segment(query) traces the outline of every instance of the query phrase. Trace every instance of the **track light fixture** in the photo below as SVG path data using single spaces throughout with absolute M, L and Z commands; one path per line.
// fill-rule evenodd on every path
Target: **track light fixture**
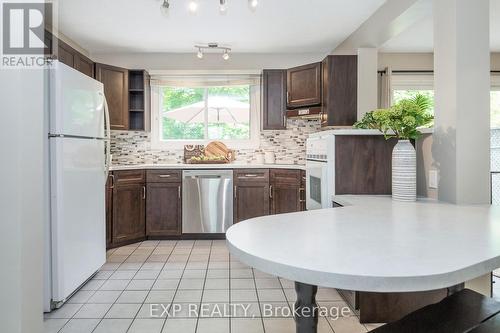
M 227 0 L 220 0 L 220 5 L 219 9 L 221 13 L 221 14 L 225 14 L 227 11 Z
M 199 4 L 198 0 L 188 0 L 187 8 L 189 12 L 193 14 L 197 12 L 199 8 Z M 170 0 L 162 0 L 162 3 L 160 7 L 161 11 L 164 15 L 167 15 L 169 11 L 170 7 Z M 221 14 L 225 14 L 227 12 L 228 8 L 228 0 L 219 0 L 219 10 Z M 248 0 L 248 5 L 251 10 L 254 11 L 257 7 L 259 3 L 259 0 Z
M 168 14 L 170 6 L 169 0 L 163 0 L 162 5 L 161 3 L 160 9 L 163 15 L 168 16 Z
M 196 47 L 198 49 L 197 56 L 199 59 L 203 59 L 204 55 L 204 50 L 222 50 L 222 58 L 225 60 L 229 60 L 230 56 L 231 48 L 223 46 L 219 46 L 218 43 L 209 43 L 205 45 L 195 45 L 195 49 Z

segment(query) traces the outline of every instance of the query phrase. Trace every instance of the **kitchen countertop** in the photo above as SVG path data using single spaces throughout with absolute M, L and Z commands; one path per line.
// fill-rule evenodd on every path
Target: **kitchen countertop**
M 288 169 L 305 170 L 305 165 L 283 164 L 245 164 L 232 163 L 228 164 L 146 164 L 124 165 L 113 165 L 110 167 L 110 171 L 128 170 L 147 169 L 253 169 L 251 168 L 260 169 Z
M 388 196 L 338 196 L 346 206 L 335 208 L 260 217 L 244 221 L 232 226 L 227 232 L 226 237 L 231 254 L 241 261 L 264 272 L 307 284 L 351 290 L 379 292 L 406 292 L 432 290 L 450 287 L 486 274 L 500 266 L 500 207 L 486 205 L 474 206 L 462 206 L 427 200 L 407 203 L 394 201 Z
M 349 135 L 347 136 L 356 135 L 383 135 L 379 130 L 373 129 L 367 129 L 345 128 L 339 128 L 337 129 L 332 129 L 318 132 L 310 134 L 309 137 L 320 137 L 326 135 Z M 419 130 L 423 134 L 432 134 L 435 130 L 432 128 L 424 128 Z

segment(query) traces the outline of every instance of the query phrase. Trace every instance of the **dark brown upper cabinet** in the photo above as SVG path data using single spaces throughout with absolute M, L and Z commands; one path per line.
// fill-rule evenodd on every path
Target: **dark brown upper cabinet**
M 293 68 L 287 70 L 287 107 L 290 109 L 310 106 L 319 105 L 321 102 L 321 85 L 322 81 L 321 77 L 322 73 L 321 68 L 321 63 L 315 63 Z
M 287 70 L 278 70 L 272 69 L 263 71 L 263 90 L 262 94 L 263 98 L 262 119 L 262 130 L 281 130 L 286 129 L 286 82 Z
M 74 59 L 74 68 L 81 72 L 82 73 L 90 77 L 94 78 L 95 76 L 94 69 L 95 71 L 95 65 L 93 61 L 79 53 L 76 53 Z
M 322 101 L 321 126 L 351 126 L 356 122 L 357 116 L 357 56 L 345 55 L 327 56 L 322 63 L 322 69 L 323 73 L 322 82 Z
M 75 51 L 65 43 L 59 40 L 58 43 L 58 52 L 57 57 L 58 55 L 58 60 L 63 63 L 70 67 L 74 68 L 75 62 Z
M 150 131 L 150 77 L 147 71 L 143 70 L 129 70 L 129 130 L 146 131 Z
M 60 62 L 65 64 L 73 68 L 90 77 L 94 78 L 94 65 L 95 65 L 93 61 L 74 49 L 63 41 L 55 39 L 52 35 L 51 43 L 57 42 L 57 57 Z
M 97 63 L 96 66 L 96 79 L 104 84 L 104 91 L 107 101 L 109 110 L 111 129 L 118 130 L 129 130 L 129 79 L 128 70 L 123 68 Z

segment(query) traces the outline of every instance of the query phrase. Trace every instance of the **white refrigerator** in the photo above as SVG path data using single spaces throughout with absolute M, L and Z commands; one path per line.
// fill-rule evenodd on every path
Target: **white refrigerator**
M 46 143 L 47 161 L 46 185 L 48 198 L 47 202 L 48 210 L 45 232 L 45 286 L 44 309 L 47 312 L 59 307 L 90 278 L 94 275 L 105 262 L 106 258 L 105 227 L 105 184 L 109 170 L 110 158 L 110 143 L 109 116 L 102 83 L 83 74 L 70 67 L 56 61 L 48 68 L 48 92 L 49 100 L 46 120 L 48 136 Z

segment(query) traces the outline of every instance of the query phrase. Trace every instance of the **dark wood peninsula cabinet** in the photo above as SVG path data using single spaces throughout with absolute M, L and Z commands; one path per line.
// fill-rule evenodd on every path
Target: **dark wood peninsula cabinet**
M 181 236 L 182 214 L 182 182 L 181 171 L 177 170 L 148 170 L 146 173 L 147 184 L 146 199 L 146 237 L 157 236 Z
M 144 170 L 128 170 L 126 171 L 113 171 L 114 181 L 112 197 L 113 201 L 112 220 L 112 238 L 113 246 L 121 245 L 139 240 L 145 239 L 145 204 L 146 198 L 145 175 Z
M 238 170 L 234 170 L 234 206 L 233 210 L 235 223 L 248 219 L 261 216 L 269 215 L 270 202 L 269 187 L 269 169 L 240 169 Z
M 292 68 L 287 70 L 287 107 L 290 109 L 310 106 L 319 105 L 321 104 L 321 88 L 322 78 L 321 63 L 315 63 Z
M 286 129 L 286 81 L 287 71 L 278 69 L 268 69 L 263 71 L 262 84 L 262 130 L 279 130 Z
M 96 66 L 96 79 L 104 84 L 104 91 L 107 101 L 109 110 L 111 129 L 118 130 L 129 130 L 129 83 L 128 70 L 123 68 L 97 63 Z

